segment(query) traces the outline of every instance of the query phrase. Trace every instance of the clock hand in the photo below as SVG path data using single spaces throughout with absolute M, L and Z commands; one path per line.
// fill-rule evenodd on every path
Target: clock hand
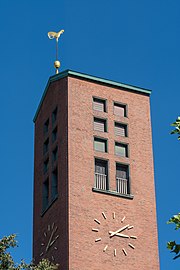
M 117 236 L 125 238 L 131 238 L 129 236 L 124 234 L 118 233 L 117 232 L 115 236 Z M 109 231 L 110 236 L 113 232 L 111 231 Z
M 49 247 L 51 247 L 59 237 L 59 235 L 57 235 L 53 241 L 49 244 Z
M 50 246 L 50 244 L 51 242 L 55 231 L 53 230 L 50 237 L 46 248 L 46 252 L 47 252 Z
M 114 236 L 118 233 L 122 232 L 123 231 L 130 226 L 129 225 L 129 224 L 121 228 L 116 231 L 111 233 L 110 238 Z

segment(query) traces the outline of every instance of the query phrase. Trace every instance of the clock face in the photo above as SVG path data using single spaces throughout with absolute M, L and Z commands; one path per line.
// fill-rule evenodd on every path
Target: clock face
M 51 225 L 48 225 L 46 231 L 44 231 L 41 246 L 41 250 L 40 257 L 45 257 L 47 253 L 51 250 L 51 254 L 54 254 L 51 257 L 52 261 L 56 260 L 55 259 L 55 251 L 59 250 L 58 249 L 56 245 L 56 242 L 59 237 L 58 231 L 58 227 L 54 224 L 56 223 L 52 223 Z
M 109 215 L 104 212 L 102 212 L 98 217 L 93 220 L 93 226 L 92 231 L 94 236 L 94 240 L 96 244 L 101 246 L 103 252 L 105 252 L 112 253 L 115 257 L 121 255 L 127 256 L 131 251 L 135 249 L 135 241 L 137 238 L 133 233 L 134 227 L 132 224 L 128 224 L 126 217 L 124 216 L 120 218 L 116 216 L 115 212 L 109 214 Z

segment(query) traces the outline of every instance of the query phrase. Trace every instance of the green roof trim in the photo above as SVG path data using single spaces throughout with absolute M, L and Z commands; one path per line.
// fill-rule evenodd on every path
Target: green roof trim
M 33 120 L 35 122 L 37 118 L 38 114 L 49 87 L 50 83 L 66 77 L 70 76 L 84 79 L 92 81 L 99 83 L 108 85 L 110 86 L 119 88 L 120 87 L 126 89 L 130 91 L 137 92 L 149 95 L 151 94 L 151 90 L 135 86 L 122 83 L 106 79 L 90 75 L 74 71 L 70 70 L 66 70 L 62 72 L 57 74 L 50 77 L 48 81 L 42 97 L 40 102 Z

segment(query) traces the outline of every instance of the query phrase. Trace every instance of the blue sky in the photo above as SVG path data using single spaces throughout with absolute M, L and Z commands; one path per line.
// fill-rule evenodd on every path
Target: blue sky
M 66 29 L 60 39 L 59 54 L 61 62 L 61 70 L 69 69 L 113 80 L 146 88 L 152 89 L 151 104 L 156 190 L 158 226 L 161 269 L 173 270 L 178 268 L 180 261 L 172 261 L 172 255 L 166 250 L 166 241 L 176 239 L 180 241 L 179 233 L 174 231 L 173 225 L 166 225 L 166 221 L 174 214 L 180 211 L 179 196 L 180 185 L 178 176 L 179 162 L 179 143 L 176 137 L 169 135 L 171 129 L 170 125 L 180 113 L 179 101 L 180 97 L 180 64 L 180 0 L 147 0 L 110 0 L 60 0 L 25 0 L 0 0 L 0 18 L 1 32 L 0 36 L 1 84 L 0 96 L 1 134 L 0 146 L 1 152 L 1 172 L 0 237 L 12 233 L 17 233 L 20 247 L 16 250 L 15 257 L 17 261 L 24 257 L 28 262 L 31 258 L 32 244 L 33 150 L 34 137 L 33 117 L 49 77 L 54 74 L 53 64 L 55 57 L 55 42 L 48 39 L 47 32 Z

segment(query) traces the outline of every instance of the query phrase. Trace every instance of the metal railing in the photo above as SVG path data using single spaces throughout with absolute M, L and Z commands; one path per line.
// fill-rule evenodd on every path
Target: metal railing
M 107 176 L 105 174 L 95 173 L 95 188 L 105 190 L 107 190 Z
M 128 179 L 124 179 L 122 178 L 116 177 L 116 191 L 121 194 L 128 194 Z

